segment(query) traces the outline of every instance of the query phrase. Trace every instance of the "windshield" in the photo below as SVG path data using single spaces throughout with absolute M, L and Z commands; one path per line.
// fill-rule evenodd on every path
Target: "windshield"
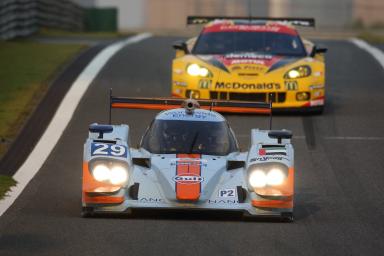
M 225 155 L 238 150 L 236 141 L 226 122 L 215 122 L 193 121 L 167 120 L 154 120 L 144 136 L 140 146 L 152 153 L 159 154 L 176 154 L 185 153 L 190 154 Z
M 299 36 L 281 33 L 271 32 L 237 32 L 210 32 L 201 34 L 193 50 L 193 54 L 208 54 L 212 55 L 217 54 L 223 55 L 224 54 L 240 52 L 255 52 L 265 54 L 296 56 L 306 56 L 305 50 Z

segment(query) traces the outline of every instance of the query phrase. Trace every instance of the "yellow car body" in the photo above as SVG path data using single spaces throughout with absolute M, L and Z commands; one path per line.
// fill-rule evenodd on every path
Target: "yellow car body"
M 273 109 L 297 110 L 308 110 L 316 112 L 322 112 L 325 101 L 325 70 L 324 53 L 326 49 L 319 49 L 311 42 L 300 37 L 294 27 L 289 24 L 284 24 L 277 22 L 253 23 L 237 23 L 231 20 L 215 20 L 204 26 L 201 34 L 197 39 L 193 38 L 184 43 L 185 49 L 176 46 L 176 56 L 172 64 L 172 96 L 176 97 L 187 98 L 222 100 L 257 101 L 272 102 Z M 304 53 L 299 56 L 285 55 L 257 51 L 237 52 L 226 52 L 222 54 L 203 54 L 195 53 L 196 45 L 204 34 L 221 33 L 224 26 L 224 31 L 230 31 L 229 36 L 240 33 L 244 36 L 248 33 L 253 33 L 256 38 L 260 32 L 264 35 L 271 35 L 268 33 L 290 33 L 288 38 L 295 37 L 296 44 L 301 44 Z

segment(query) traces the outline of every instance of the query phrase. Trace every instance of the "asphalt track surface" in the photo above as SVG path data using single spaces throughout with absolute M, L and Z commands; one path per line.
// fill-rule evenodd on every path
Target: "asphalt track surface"
M 170 44 L 177 38 L 157 37 L 126 47 L 111 59 L 87 91 L 64 134 L 39 172 L 12 206 L 0 219 L 0 255 L 224 255 L 382 255 L 384 250 L 384 158 L 382 154 L 384 146 L 384 121 L 383 70 L 371 56 L 347 41 L 321 41 L 330 48 L 327 57 L 327 107 L 324 114 L 319 116 L 284 115 L 274 117 L 274 128 L 290 128 L 296 137 L 293 141 L 296 151 L 296 174 L 295 223 L 263 222 L 246 222 L 236 216 L 216 214 L 176 213 L 145 213 L 133 218 L 106 218 L 84 219 L 80 218 L 82 151 L 88 125 L 94 122 L 102 123 L 108 121 L 108 88 L 113 87 L 114 95 L 133 96 L 169 96 L 170 65 L 173 54 Z M 144 110 L 113 110 L 113 123 L 128 123 L 131 127 L 131 145 L 136 145 L 142 133 L 156 112 Z M 268 128 L 268 117 L 229 115 L 228 119 L 236 133 L 243 149 L 247 149 L 251 127 Z

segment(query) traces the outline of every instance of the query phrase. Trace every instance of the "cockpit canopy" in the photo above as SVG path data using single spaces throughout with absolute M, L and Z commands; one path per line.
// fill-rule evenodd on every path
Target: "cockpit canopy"
M 221 156 L 226 155 L 232 152 L 238 151 L 238 144 L 227 122 L 225 121 L 201 121 L 179 120 L 171 120 L 155 119 L 152 123 L 143 137 L 141 144 L 141 147 L 155 154 L 196 154 L 217 155 Z

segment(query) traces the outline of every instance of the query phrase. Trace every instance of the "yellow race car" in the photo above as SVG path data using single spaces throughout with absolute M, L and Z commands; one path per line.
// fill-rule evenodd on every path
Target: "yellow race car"
M 306 110 L 316 113 L 322 113 L 325 101 L 325 69 L 324 54 L 328 49 L 318 47 L 313 43 L 300 37 L 294 26 L 314 27 L 315 19 L 287 18 L 255 18 L 233 17 L 204 17 L 190 16 L 187 20 L 187 24 L 205 24 L 199 37 L 177 42 L 173 46 L 176 50 L 176 57 L 173 61 L 172 68 L 172 97 L 203 99 L 272 102 L 273 110 Z

